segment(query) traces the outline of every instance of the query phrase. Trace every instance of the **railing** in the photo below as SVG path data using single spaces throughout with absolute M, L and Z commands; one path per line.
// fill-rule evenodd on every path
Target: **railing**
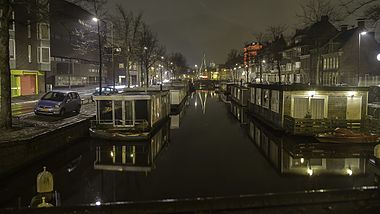
M 295 118 L 285 115 L 284 118 L 284 129 L 292 134 L 299 135 L 315 135 L 315 134 L 334 130 L 336 128 L 346 128 L 356 130 L 361 130 L 361 120 L 353 120 L 321 119 L 299 118 Z
M 379 134 L 380 136 L 380 119 L 372 118 L 366 118 L 363 122 L 363 129 L 364 131 L 376 134 Z
M 116 121 L 117 123 L 116 122 L 115 124 L 113 120 L 92 120 L 91 123 L 91 128 L 96 129 L 111 130 L 130 131 L 147 131 L 150 129 L 149 122 L 146 120 L 136 120 L 135 119 L 134 124 L 132 120 L 124 121 L 120 120 Z

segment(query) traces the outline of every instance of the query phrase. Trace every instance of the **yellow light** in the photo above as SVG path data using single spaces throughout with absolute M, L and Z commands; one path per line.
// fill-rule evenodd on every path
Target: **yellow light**
M 133 152 L 132 154 L 131 152 L 130 157 L 133 158 L 134 156 Z
M 310 176 L 314 175 L 313 174 L 313 170 L 309 167 L 307 170 L 307 174 Z
M 317 94 L 316 93 L 315 91 L 308 91 L 308 96 L 313 97 Z
M 349 167 L 346 171 L 349 176 L 350 176 L 354 173 L 353 172 Z
M 304 162 L 304 158 L 301 158 L 300 161 L 302 165 Z
M 357 95 L 357 92 L 355 91 L 351 91 L 347 92 L 347 94 L 348 97 L 353 97 Z
M 112 157 L 114 157 L 114 152 L 112 150 L 110 153 L 111 158 Z

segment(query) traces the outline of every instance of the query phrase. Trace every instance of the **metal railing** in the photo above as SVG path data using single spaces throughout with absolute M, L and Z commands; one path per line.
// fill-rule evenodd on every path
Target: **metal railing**
M 134 120 L 136 121 L 128 120 L 124 121 L 120 120 L 112 121 L 114 120 L 92 120 L 91 123 L 91 128 L 96 129 L 103 129 L 127 131 L 148 131 L 150 128 L 149 122 L 146 120 L 141 119 L 143 120 Z
M 346 128 L 356 130 L 361 130 L 361 120 L 350 120 L 328 119 L 322 119 L 300 118 L 295 118 L 285 115 L 284 118 L 284 129 L 292 134 L 307 135 L 313 135 L 319 133 L 335 130 L 333 129 L 338 128 Z

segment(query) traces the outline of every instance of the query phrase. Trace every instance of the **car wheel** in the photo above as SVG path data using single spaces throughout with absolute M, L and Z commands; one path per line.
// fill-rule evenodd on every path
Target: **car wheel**
M 63 117 L 65 114 L 65 109 L 63 107 L 60 111 L 60 112 L 59 116 Z
M 79 106 L 74 112 L 77 114 L 81 113 L 80 112 L 81 106 Z

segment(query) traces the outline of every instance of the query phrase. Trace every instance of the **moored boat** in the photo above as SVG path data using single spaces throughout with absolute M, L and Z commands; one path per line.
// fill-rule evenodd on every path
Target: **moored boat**
M 327 132 L 318 134 L 315 136 L 318 141 L 324 143 L 374 143 L 379 142 L 380 138 L 379 136 L 371 134 L 353 132 L 352 130 L 343 128 L 336 128 L 335 130 L 331 132 Z

